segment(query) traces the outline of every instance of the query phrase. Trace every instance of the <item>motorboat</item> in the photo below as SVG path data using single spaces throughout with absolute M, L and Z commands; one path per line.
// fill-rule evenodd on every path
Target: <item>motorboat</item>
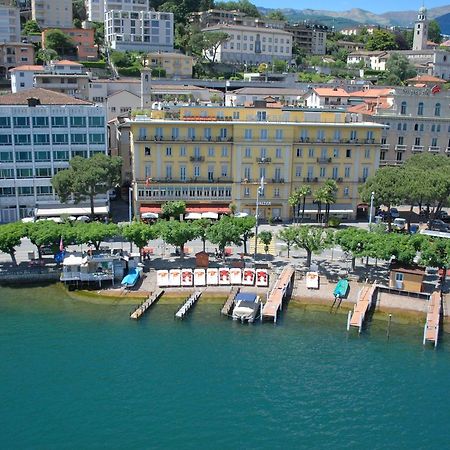
M 234 306 L 233 310 L 232 315 L 233 320 L 239 320 L 242 322 L 246 322 L 253 323 L 260 313 L 261 307 L 261 301 L 259 296 L 253 293 L 238 293 L 235 298 L 234 302 Z
M 341 299 L 345 297 L 346 296 L 349 285 L 349 283 L 347 279 L 341 279 L 337 284 L 333 292 L 335 299 Z
M 123 279 L 121 283 L 122 286 L 126 288 L 130 288 L 135 286 L 140 278 L 141 278 L 143 272 L 143 268 L 141 267 L 137 267 L 130 269 L 128 273 Z

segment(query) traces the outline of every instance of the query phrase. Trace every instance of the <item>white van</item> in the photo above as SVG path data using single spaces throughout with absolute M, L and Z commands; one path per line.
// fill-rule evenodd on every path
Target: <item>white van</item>
M 402 218 L 395 218 L 392 224 L 394 229 L 399 231 L 402 230 L 406 229 L 406 219 Z

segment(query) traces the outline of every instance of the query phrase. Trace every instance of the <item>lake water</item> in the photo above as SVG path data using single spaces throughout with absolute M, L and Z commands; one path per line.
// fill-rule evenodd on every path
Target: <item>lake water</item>
M 240 325 L 219 316 L 220 305 L 199 301 L 189 318 L 182 322 L 173 320 L 176 304 L 163 299 L 138 322 L 127 319 L 131 307 L 117 304 L 94 304 L 72 299 L 59 286 L 21 289 L 0 288 L 0 397 L 1 449 L 236 449 L 359 448 L 382 449 L 407 448 L 450 448 L 448 426 L 450 419 L 449 389 L 450 347 L 446 338 L 437 350 L 422 346 L 422 331 L 419 326 L 392 325 L 390 341 L 386 340 L 386 322 L 373 322 L 362 336 L 345 332 L 346 316 L 304 310 L 291 304 L 279 324 Z

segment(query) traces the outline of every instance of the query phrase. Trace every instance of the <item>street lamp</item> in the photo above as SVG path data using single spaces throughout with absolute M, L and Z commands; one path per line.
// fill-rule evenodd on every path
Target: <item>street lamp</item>
M 128 191 L 129 196 L 128 200 L 129 200 L 129 222 L 131 225 L 132 219 L 132 214 L 133 208 L 132 201 L 133 187 L 129 187 L 129 193 Z
M 260 187 L 259 185 L 257 189 L 256 204 L 256 212 L 255 216 L 256 220 L 255 227 L 255 241 L 254 256 L 254 260 L 256 260 L 257 250 L 258 233 L 259 217 L 259 196 L 263 194 L 264 190 L 264 177 L 261 177 Z

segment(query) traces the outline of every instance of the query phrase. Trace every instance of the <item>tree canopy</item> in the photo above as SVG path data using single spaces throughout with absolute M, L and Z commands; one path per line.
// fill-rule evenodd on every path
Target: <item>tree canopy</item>
M 261 15 L 258 10 L 257 7 L 248 0 L 240 0 L 236 1 L 222 1 L 214 3 L 217 9 L 229 10 L 231 11 L 236 10 L 244 13 L 249 16 L 254 17 L 260 17 Z
M 186 209 L 186 203 L 183 201 L 168 201 L 161 206 L 161 217 L 165 219 L 169 219 L 172 217 L 179 221 L 180 215 L 185 215 Z
M 374 30 L 372 34 L 368 36 L 366 45 L 366 49 L 370 51 L 381 50 L 379 51 L 394 50 L 398 48 L 394 34 L 386 30 Z
M 417 73 L 407 58 L 403 55 L 397 53 L 393 53 L 389 58 L 386 63 L 386 79 L 388 82 L 390 78 L 395 81 L 396 79 L 397 81 L 392 84 L 400 84 L 407 79 L 414 77 Z
M 150 225 L 140 222 L 134 222 L 124 226 L 120 229 L 120 233 L 129 241 L 136 245 L 140 250 L 146 246 L 149 240 L 155 239 L 157 236 L 157 230 L 155 226 Z
M 216 222 L 208 229 L 207 236 L 208 240 L 212 243 L 218 245 L 220 251 L 223 255 L 225 248 L 225 246 L 233 243 L 240 246 L 241 240 L 241 233 L 242 229 L 239 225 L 235 218 L 231 217 L 222 217 L 222 219 Z
M 44 44 L 46 49 L 50 49 L 56 51 L 60 55 L 70 54 L 74 53 L 76 49 L 71 37 L 59 29 L 50 29 L 46 34 L 45 40 Z
M 25 236 L 26 232 L 23 222 L 15 222 L 7 224 L 3 225 L 0 225 L 0 251 L 9 254 L 14 265 L 17 265 L 15 254 L 16 250 L 15 248 L 21 244 L 21 238 Z
M 94 200 L 95 196 L 106 192 L 117 185 L 120 181 L 122 160 L 120 157 L 110 157 L 104 154 L 97 154 L 89 158 L 75 157 L 70 160 L 68 169 L 61 170 L 52 177 L 52 186 L 62 202 L 67 203 L 72 196 L 76 204 L 83 200 L 89 199 L 90 203 L 91 215 L 95 216 L 94 207 Z
M 184 251 L 184 245 L 188 242 L 196 238 L 196 229 L 191 223 L 185 222 L 181 222 L 173 220 L 167 221 L 159 221 L 155 226 L 158 233 L 162 238 L 165 242 L 176 247 L 180 249 L 180 253 L 183 257 Z
M 332 245 L 333 239 L 333 233 L 330 231 L 321 227 L 309 226 L 304 225 L 294 227 L 296 234 L 294 241 L 295 246 L 306 251 L 307 255 L 307 259 L 306 264 L 308 268 L 311 264 L 312 254 L 319 254 L 324 250 Z
M 435 20 L 431 20 L 428 25 L 428 39 L 433 42 L 437 44 L 441 44 L 443 40 L 443 38 L 441 34 L 441 29 L 439 23 Z
M 41 31 L 39 24 L 34 20 L 28 20 L 24 25 L 22 29 L 22 34 L 24 35 L 28 35 L 36 33 L 40 33 Z

